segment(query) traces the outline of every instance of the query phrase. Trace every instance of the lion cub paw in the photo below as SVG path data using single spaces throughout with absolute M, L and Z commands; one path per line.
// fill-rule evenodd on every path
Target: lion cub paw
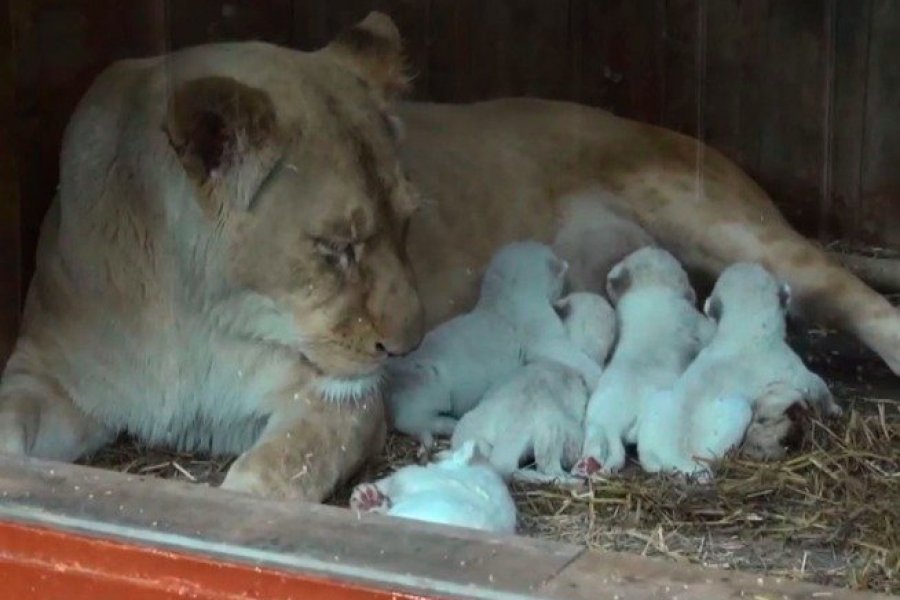
M 599 473 L 602 469 L 602 464 L 595 458 L 591 456 L 581 457 L 571 470 L 571 475 L 578 478 L 587 479 L 591 478 L 594 474 Z
M 383 512 L 390 508 L 391 503 L 389 498 L 385 495 L 373 484 L 368 483 L 358 484 L 353 491 L 350 500 L 350 508 L 360 512 Z

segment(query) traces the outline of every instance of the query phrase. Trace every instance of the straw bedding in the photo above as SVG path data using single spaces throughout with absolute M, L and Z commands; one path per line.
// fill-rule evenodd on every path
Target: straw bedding
M 751 571 L 845 587 L 900 593 L 900 388 L 895 377 L 856 344 L 826 331 L 812 330 L 791 340 L 812 368 L 827 379 L 847 414 L 838 421 L 810 421 L 805 441 L 783 461 L 762 463 L 731 456 L 722 464 L 715 482 L 709 486 L 691 485 L 669 477 L 643 474 L 634 463 L 616 478 L 597 479 L 581 490 L 513 485 L 520 514 L 520 532 L 527 535 L 720 567 Z M 221 482 L 230 460 L 180 454 L 145 448 L 125 437 L 88 460 L 88 465 L 213 485 Z M 371 465 L 362 477 L 373 478 L 417 460 L 417 445 L 403 436 L 391 436 L 382 456 Z M 346 506 L 349 489 L 343 489 L 331 502 Z

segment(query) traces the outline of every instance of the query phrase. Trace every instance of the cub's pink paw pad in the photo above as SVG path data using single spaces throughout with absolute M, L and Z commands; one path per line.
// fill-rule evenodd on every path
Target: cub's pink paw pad
M 371 484 L 359 484 L 354 490 L 350 499 L 350 508 L 362 512 L 366 512 L 378 510 L 385 510 L 390 507 L 390 501 L 388 497 L 381 493 L 375 485 Z
M 596 473 L 600 472 L 602 468 L 601 464 L 598 460 L 591 456 L 587 456 L 580 459 L 574 466 L 571 471 L 571 474 L 576 477 L 585 478 L 589 478 Z

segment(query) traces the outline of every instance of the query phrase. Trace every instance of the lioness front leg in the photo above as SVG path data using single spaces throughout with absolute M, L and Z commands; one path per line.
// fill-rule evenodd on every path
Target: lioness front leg
M 380 398 L 343 403 L 329 402 L 316 398 L 305 397 L 296 400 L 294 404 L 274 413 L 256 444 L 233 463 L 222 485 L 223 488 L 270 498 L 320 502 L 326 499 L 338 485 L 346 481 L 362 467 L 364 463 L 382 449 L 386 438 L 386 429 L 383 404 Z
M 69 395 L 62 387 L 43 378 L 27 373 L 7 373 L 0 391 L 0 452 L 15 455 L 25 455 L 49 460 L 72 461 L 95 451 L 113 439 L 115 432 L 111 430 L 76 406 Z

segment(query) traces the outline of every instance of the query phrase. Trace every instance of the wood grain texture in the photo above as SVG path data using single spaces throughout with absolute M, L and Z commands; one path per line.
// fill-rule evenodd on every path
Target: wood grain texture
M 361 515 L 332 506 L 268 501 L 197 485 L 129 476 L 98 469 L 0 456 L 0 520 L 13 520 L 63 528 L 101 536 L 274 568 L 298 570 L 321 577 L 374 584 L 389 582 L 394 589 L 410 591 L 425 590 L 440 596 L 494 597 L 484 591 L 502 590 L 508 594 L 530 594 L 581 553 L 582 548 L 521 537 L 495 537 L 460 529 L 426 525 L 375 515 Z
M 873 243 L 884 243 L 900 249 L 900 3 L 893 0 L 873 0 L 868 62 L 868 77 L 866 92 L 861 201 L 861 237 Z
M 117 59 L 161 54 L 170 48 L 164 0 L 135 0 L 125 3 L 114 0 L 10 0 L 13 30 L 16 42 L 15 68 L 16 72 L 16 97 L 15 118 L 19 141 L 21 206 L 22 281 L 27 284 L 34 269 L 34 254 L 41 223 L 57 187 L 59 152 L 63 132 L 77 103 L 99 72 Z
M 816 237 L 819 231 L 819 203 L 822 199 L 822 172 L 825 167 L 822 140 L 829 125 L 825 120 L 825 2 L 770 2 L 766 21 L 767 55 L 761 58 L 765 67 L 763 79 L 763 108 L 759 117 L 760 138 L 760 160 L 758 177 L 763 186 L 778 198 L 781 210 L 792 224 L 804 233 Z
M 166 4 L 169 17 L 169 34 L 173 48 L 212 42 L 247 40 L 260 40 L 287 46 L 291 42 L 293 31 L 293 0 L 192 0 L 188 2 L 177 0 L 168 0 Z
M 573 57 L 573 100 L 602 107 L 627 117 L 658 123 L 662 118 L 664 94 L 662 89 L 664 61 L 663 33 L 665 21 L 665 3 L 660 0 L 571 0 L 571 22 Z
M 1 2 L 0 7 L 0 92 L 0 365 L 4 364 L 12 349 L 17 335 L 21 296 L 20 265 L 20 205 L 18 159 L 16 149 L 19 145 L 15 117 L 15 74 L 13 61 L 14 51 L 9 6 L 8 2 Z
M 831 164 L 832 198 L 823 215 L 823 226 L 828 237 L 859 238 L 861 231 L 861 202 L 860 195 L 864 154 L 863 142 L 865 129 L 866 91 L 868 80 L 868 59 L 872 4 L 871 0 L 860 0 L 856 2 L 837 2 L 834 28 L 835 42 L 835 72 L 834 105 L 831 122 L 833 151 Z
M 238 564 L 259 568 L 258 580 L 246 572 L 237 583 L 258 582 L 256 598 L 292 597 L 258 593 L 277 571 L 325 581 L 341 581 L 354 589 L 386 590 L 432 598 L 587 600 L 626 598 L 638 600 L 723 598 L 873 600 L 885 597 L 706 568 L 624 554 L 590 552 L 581 547 L 515 536 L 495 536 L 373 515 L 358 515 L 348 510 L 328 506 L 268 501 L 187 483 L 129 476 L 121 473 L 45 461 L 0 457 L 0 534 L 17 526 L 45 528 L 59 541 L 15 550 L 29 539 L 0 545 L 0 574 L 10 565 L 33 557 L 49 563 L 58 555 L 63 566 L 94 565 L 97 576 L 120 575 L 177 590 L 202 590 L 211 564 L 218 564 L 225 578 Z M 105 541 L 105 552 L 87 546 L 81 563 L 72 562 L 72 549 L 59 547 L 78 543 L 77 537 L 88 535 Z M 197 572 L 178 567 L 179 561 L 195 561 Z M 177 569 L 161 577 L 161 567 Z M 143 556 L 133 556 L 143 547 Z

